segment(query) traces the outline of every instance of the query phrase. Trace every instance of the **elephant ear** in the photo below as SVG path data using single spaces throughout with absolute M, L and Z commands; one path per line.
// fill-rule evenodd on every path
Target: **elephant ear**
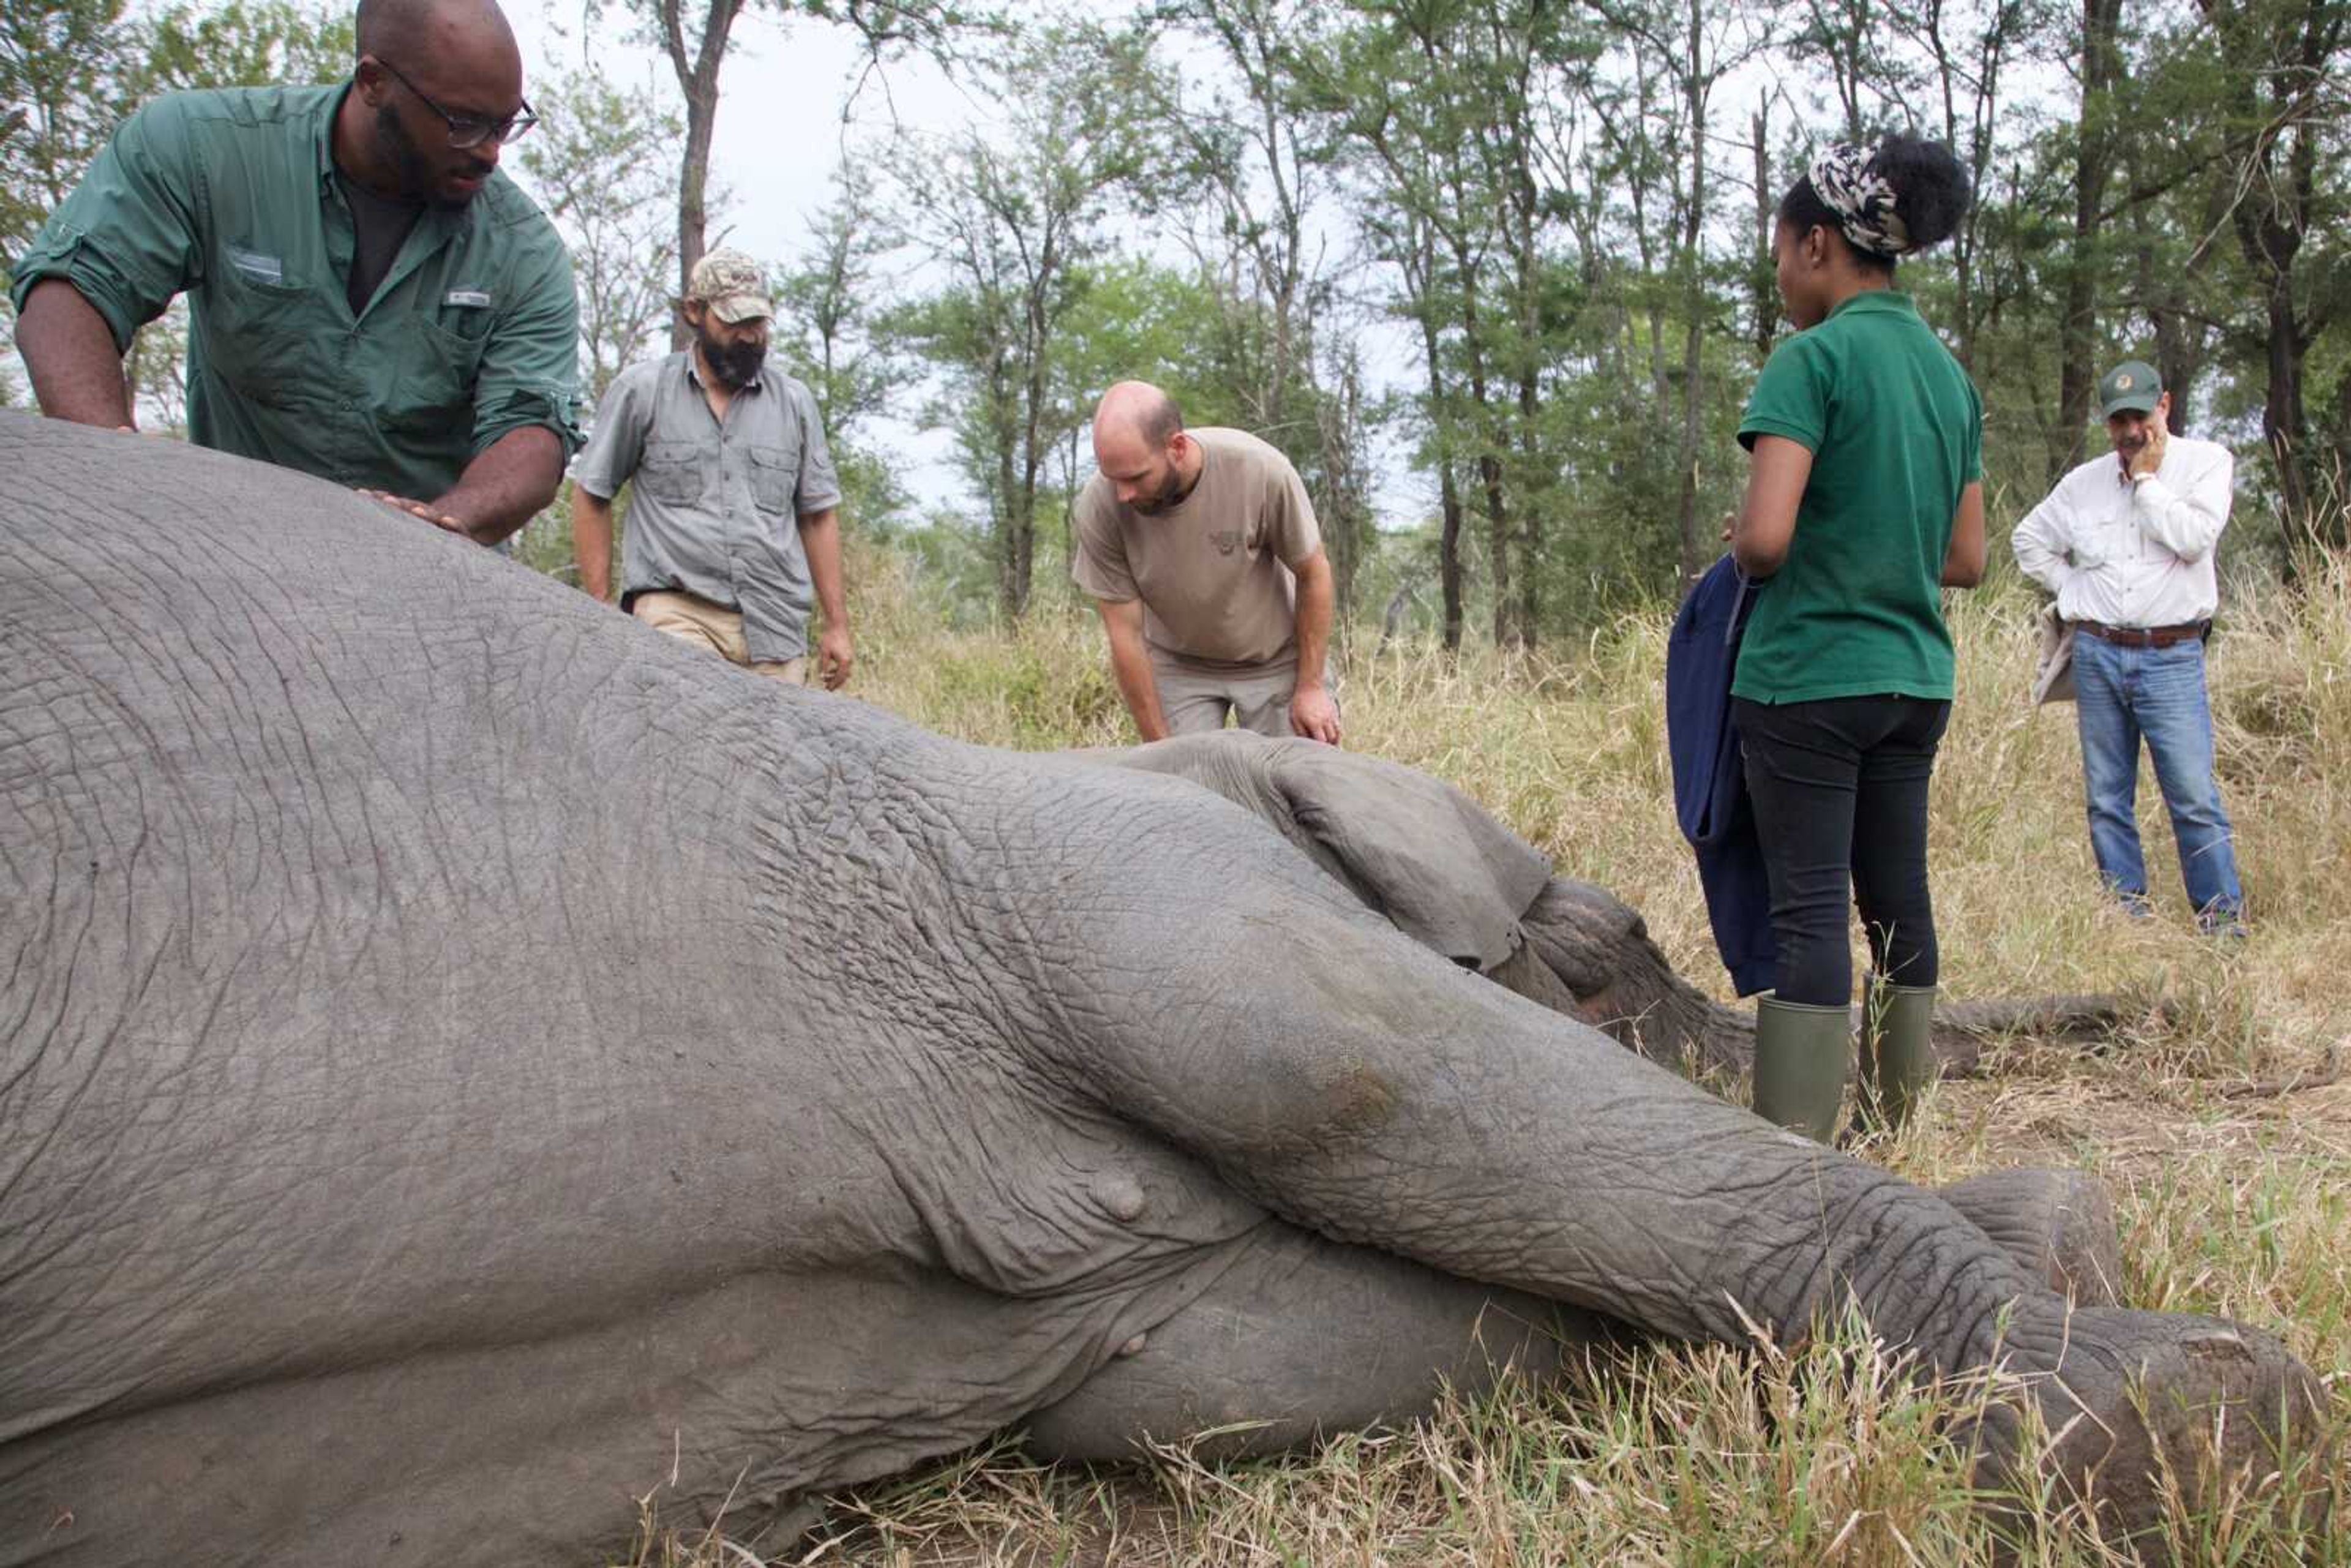
M 1453 787 L 1403 765 L 1299 738 L 1269 738 L 1238 729 L 1163 740 L 1121 753 L 1072 754 L 1074 759 L 1183 778 L 1252 812 L 1405 934 L 1458 963 L 1489 974 L 1520 948 L 1520 919 L 1551 883 L 1546 859 Z
M 1463 965 L 1487 973 L 1506 961 L 1523 941 L 1519 920 L 1548 886 L 1552 872 L 1546 858 L 1451 785 L 1402 765 L 1301 739 L 1270 742 L 1265 748 L 1268 779 L 1305 839 L 1342 870 L 1359 895 L 1412 938 Z

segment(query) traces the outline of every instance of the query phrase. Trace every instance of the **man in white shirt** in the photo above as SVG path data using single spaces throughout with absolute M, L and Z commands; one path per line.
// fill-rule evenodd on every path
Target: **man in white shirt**
M 2128 361 L 2102 378 L 2098 393 L 2114 455 L 2076 466 L 2015 528 L 2011 545 L 2022 570 L 2055 593 L 2059 612 L 2074 632 L 2074 662 L 2090 835 L 2101 877 L 2136 912 L 2147 908 L 2147 875 L 2135 819 L 2138 746 L 2144 737 L 2172 822 L 2189 900 L 2204 930 L 2235 934 L 2242 931 L 2242 902 L 2229 820 L 2219 799 L 2204 669 L 2205 638 L 2218 601 L 2213 554 L 2231 506 L 2233 457 L 2224 446 L 2168 433 L 2169 398 L 2153 368 Z

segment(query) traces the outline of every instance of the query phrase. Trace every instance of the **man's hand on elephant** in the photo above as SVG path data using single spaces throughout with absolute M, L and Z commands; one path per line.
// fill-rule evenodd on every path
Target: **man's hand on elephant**
M 358 492 L 385 505 L 432 523 L 447 531 L 470 538 L 470 532 L 466 524 L 452 515 L 435 510 L 424 503 L 384 491 L 360 487 Z
M 1310 686 L 1301 685 L 1294 691 L 1290 708 L 1290 727 L 1296 735 L 1334 746 L 1341 743 L 1340 711 L 1325 688 L 1318 685 Z
M 827 624 L 820 635 L 817 653 L 818 674 L 825 690 L 839 690 L 847 683 L 854 662 L 854 655 L 849 631 L 845 626 Z

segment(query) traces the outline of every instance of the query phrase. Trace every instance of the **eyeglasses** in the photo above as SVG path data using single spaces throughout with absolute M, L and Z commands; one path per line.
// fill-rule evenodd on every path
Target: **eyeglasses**
M 418 89 L 398 68 L 378 57 L 369 57 L 447 124 L 450 147 L 454 149 L 470 149 L 493 140 L 502 144 L 517 140 L 538 122 L 538 117 L 525 99 L 518 112 L 501 120 L 486 120 L 476 117 L 454 114 Z

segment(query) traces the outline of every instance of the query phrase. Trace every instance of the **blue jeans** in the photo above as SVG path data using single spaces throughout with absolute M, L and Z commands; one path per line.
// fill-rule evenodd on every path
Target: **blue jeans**
M 2143 736 L 2171 820 L 2189 897 L 2202 925 L 2230 925 L 2241 918 L 2242 899 L 2232 847 L 2231 828 L 2218 794 L 2202 640 L 2196 639 L 2158 649 L 2119 646 L 2080 632 L 2073 642 L 2089 829 L 2095 860 L 2105 885 L 2130 903 L 2143 903 L 2147 894 L 2147 875 L 2135 815 L 2139 741 Z

